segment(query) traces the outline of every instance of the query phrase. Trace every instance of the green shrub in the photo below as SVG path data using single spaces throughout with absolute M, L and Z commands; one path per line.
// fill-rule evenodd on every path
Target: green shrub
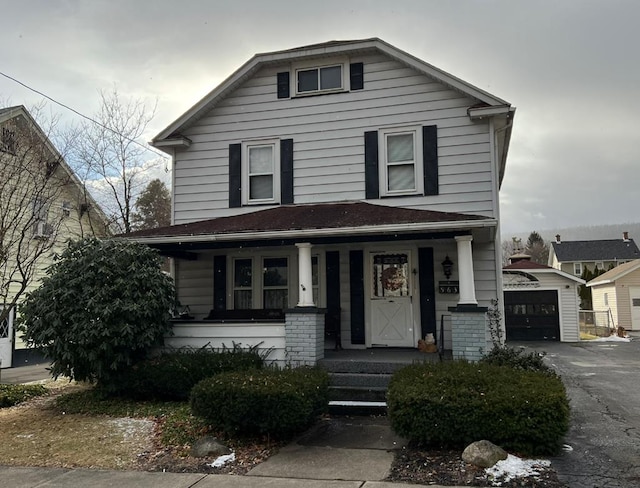
M 556 453 L 568 429 L 570 409 L 564 386 L 558 376 L 497 365 L 455 361 L 444 363 L 411 365 L 395 373 L 390 383 L 387 396 L 388 413 L 393 429 L 400 435 L 424 445 L 444 446 L 454 448 L 463 448 L 471 442 L 486 439 L 508 450 L 525 455 L 546 455 Z
M 496 346 L 480 360 L 480 363 L 507 366 L 517 369 L 531 371 L 537 371 L 549 374 L 555 375 L 554 370 L 546 364 L 543 359 L 546 353 L 531 352 L 527 354 L 521 349 L 516 349 L 512 347 L 504 347 Z
M 41 286 L 27 295 L 20 308 L 19 329 L 28 345 L 39 349 L 52 363 L 51 372 L 54 377 L 65 376 L 78 381 L 87 381 L 107 384 L 118 372 L 145 357 L 150 350 L 162 342 L 165 335 L 171 330 L 170 311 L 175 302 L 173 280 L 160 270 L 161 261 L 157 252 L 144 245 L 124 240 L 111 240 L 101 241 L 93 238 L 68 243 L 67 247 L 47 270 L 47 276 L 43 278 Z
M 236 434 L 256 436 L 265 435 L 281 438 L 299 432 L 310 425 L 318 415 L 325 411 L 328 403 L 328 374 L 324 371 L 314 368 L 301 367 L 281 370 L 273 368 L 241 372 L 225 373 L 203 380 L 194 387 L 191 394 L 191 408 L 194 415 L 202 418 L 229 434 Z
M 44 395 L 47 393 L 47 389 L 41 385 L 18 385 L 0 384 L 0 408 L 10 407 L 34 397 Z
M 209 347 L 194 349 L 188 348 L 165 352 L 158 356 L 144 360 L 123 371 L 116 377 L 108 390 L 118 395 L 136 399 L 188 400 L 191 390 L 195 384 L 204 379 L 223 372 L 262 368 L 264 361 L 264 354 L 260 354 L 256 347 L 242 349 L 240 345 L 234 343 L 233 348 L 214 349 Z

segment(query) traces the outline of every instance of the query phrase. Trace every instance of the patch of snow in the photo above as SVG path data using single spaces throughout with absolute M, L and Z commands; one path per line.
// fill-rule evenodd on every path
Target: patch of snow
M 508 482 L 513 479 L 524 477 L 536 476 L 541 474 L 540 469 L 544 469 L 550 467 L 550 461 L 539 459 L 522 459 L 509 454 L 507 459 L 500 461 L 490 468 L 486 468 L 485 472 L 492 481 L 493 486 L 501 486 L 501 482 Z
M 123 435 L 125 441 L 135 439 L 140 435 L 148 435 L 151 433 L 153 426 L 153 421 L 145 419 L 137 419 L 127 417 L 119 418 L 110 419 L 107 421 Z
M 231 454 L 225 455 L 220 456 L 213 461 L 210 465 L 211 467 L 218 468 L 223 466 L 228 463 L 235 461 L 235 453 L 232 452 Z
M 619 337 L 616 335 L 612 335 L 608 337 L 601 337 L 594 339 L 590 340 L 590 342 L 631 342 L 631 339 L 627 337 Z

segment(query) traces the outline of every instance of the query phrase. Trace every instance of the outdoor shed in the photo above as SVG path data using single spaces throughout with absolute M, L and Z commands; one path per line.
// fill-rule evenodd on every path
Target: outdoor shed
M 628 330 L 640 330 L 640 258 L 618 266 L 590 281 L 587 286 L 591 287 L 593 307 L 595 311 L 609 311 L 615 327 L 621 326 Z
M 522 255 L 518 261 L 514 256 L 511 263 L 503 268 L 503 281 L 506 336 L 507 340 L 528 341 L 546 340 L 551 341 L 574 342 L 580 340 L 579 327 L 579 302 L 578 287 L 586 281 L 552 267 L 532 262 Z

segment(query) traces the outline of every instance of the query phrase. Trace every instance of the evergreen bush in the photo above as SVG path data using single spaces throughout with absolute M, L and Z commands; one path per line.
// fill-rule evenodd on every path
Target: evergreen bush
M 260 370 L 224 373 L 201 381 L 192 389 L 190 402 L 193 414 L 206 420 L 214 427 L 222 430 L 227 433 L 254 436 L 267 435 L 279 438 L 286 437 L 301 431 L 312 423 L 318 415 L 326 411 L 328 403 L 328 373 L 317 368 L 301 367 L 284 369 L 269 368 Z
M 173 280 L 160 270 L 161 261 L 157 252 L 144 245 L 124 240 L 99 240 L 92 238 L 71 242 L 48 269 L 40 287 L 29 293 L 20 308 L 19 328 L 28 346 L 37 348 L 52 362 L 51 373 L 54 377 L 66 376 L 74 380 L 96 382 L 106 386 L 111 384 L 119 372 L 147 356 L 149 351 L 162 343 L 164 336 L 171 331 L 170 311 L 175 301 Z
M 156 357 L 146 359 L 122 371 L 115 380 L 110 389 L 113 393 L 133 399 L 188 400 L 191 390 L 195 384 L 204 379 L 223 372 L 262 368 L 265 355 L 258 352 L 257 347 L 242 348 L 240 344 L 234 344 L 233 348 L 216 349 L 209 347 L 197 349 L 187 348 L 171 351 L 166 351 Z
M 549 455 L 557 452 L 569 426 L 569 403 L 564 386 L 558 376 L 536 371 L 531 371 L 492 364 L 472 363 L 455 361 L 436 364 L 417 364 L 406 367 L 394 374 L 388 389 L 388 414 L 393 428 L 398 434 L 422 445 L 439 446 L 462 449 L 471 442 L 486 439 L 510 451 L 525 455 Z

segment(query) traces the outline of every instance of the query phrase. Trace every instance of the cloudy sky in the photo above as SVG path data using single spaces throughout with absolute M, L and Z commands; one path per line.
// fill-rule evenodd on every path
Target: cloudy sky
M 151 105 L 158 100 L 157 114 L 149 130 L 148 139 L 169 124 L 256 53 L 285 49 L 330 40 L 378 37 L 515 105 L 517 110 L 505 180 L 501 191 L 502 235 L 580 225 L 640 222 L 640 3 L 636 0 L 440 0 L 350 0 L 311 2 L 296 0 L 40 0 L 0 1 L 2 15 L 0 71 L 88 116 L 97 112 L 100 92 L 116 85 L 121 96 L 143 98 Z M 0 74 L 0 102 L 30 106 L 43 98 Z M 71 123 L 80 117 L 53 105 Z

